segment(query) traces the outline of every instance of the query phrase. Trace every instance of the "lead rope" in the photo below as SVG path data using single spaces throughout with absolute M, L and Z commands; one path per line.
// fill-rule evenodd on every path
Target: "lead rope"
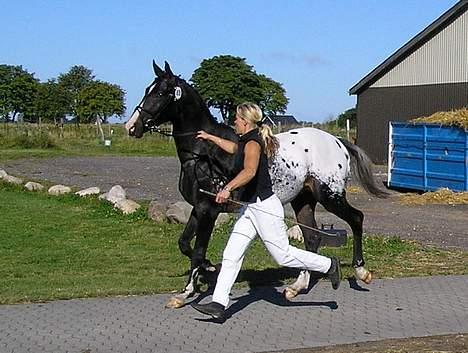
M 308 229 L 313 230 L 321 234 L 328 236 L 337 236 L 332 234 L 325 232 L 321 230 L 304 224 L 296 221 L 290 218 L 288 218 L 282 217 L 264 210 L 253 207 L 249 203 L 240 201 L 238 201 L 234 200 L 230 198 L 226 200 L 237 205 L 246 207 L 249 206 L 254 209 L 256 210 L 272 216 L 286 220 L 296 225 L 298 225 Z M 213 197 L 216 197 L 216 194 L 210 192 L 203 189 L 199 189 L 200 192 Z

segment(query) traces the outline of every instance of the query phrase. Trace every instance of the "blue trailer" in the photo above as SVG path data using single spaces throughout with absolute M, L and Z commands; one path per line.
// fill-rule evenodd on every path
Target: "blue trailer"
M 389 131 L 388 178 L 389 187 L 427 191 L 434 191 L 441 188 L 447 188 L 453 191 L 468 191 L 468 131 L 461 128 L 422 123 L 412 124 L 405 122 L 390 122 Z

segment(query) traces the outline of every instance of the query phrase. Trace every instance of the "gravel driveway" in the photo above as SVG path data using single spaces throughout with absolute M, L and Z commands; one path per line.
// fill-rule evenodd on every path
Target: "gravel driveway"
M 63 158 L 22 160 L 0 163 L 0 169 L 4 169 L 9 174 L 26 178 L 64 184 L 78 188 L 97 186 L 104 192 L 108 191 L 112 186 L 118 184 L 126 189 L 128 198 L 136 200 L 157 200 L 166 204 L 182 200 L 178 190 L 179 163 L 176 158 L 164 157 L 69 157 Z M 447 206 L 443 205 L 413 206 L 405 206 L 398 203 L 398 192 L 392 192 L 389 199 L 378 199 L 362 193 L 348 193 L 348 200 L 355 207 L 363 211 L 365 216 L 364 229 L 366 233 L 400 236 L 404 239 L 413 239 L 428 244 L 432 244 L 443 247 L 455 247 L 468 250 L 468 205 Z M 318 207 L 317 212 L 317 223 L 333 223 L 336 228 L 348 227 L 340 219 Z M 385 168 L 378 166 L 376 176 L 381 182 L 386 179 Z

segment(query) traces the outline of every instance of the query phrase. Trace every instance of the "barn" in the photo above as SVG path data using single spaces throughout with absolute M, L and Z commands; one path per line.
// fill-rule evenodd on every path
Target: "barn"
M 375 163 L 382 163 L 387 160 L 388 144 L 388 126 L 390 121 L 407 121 L 416 117 L 426 116 L 438 111 L 447 111 L 468 106 L 468 0 L 461 0 L 398 50 L 348 90 L 351 95 L 357 95 L 357 144 L 368 152 Z

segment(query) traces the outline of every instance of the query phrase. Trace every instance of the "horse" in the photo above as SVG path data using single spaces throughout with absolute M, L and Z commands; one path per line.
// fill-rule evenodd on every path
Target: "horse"
M 206 192 L 217 193 L 233 177 L 234 157 L 213 144 L 196 138 L 197 132 L 202 130 L 237 143 L 238 137 L 232 128 L 218 121 L 213 117 L 201 96 L 190 84 L 172 72 L 170 65 L 165 61 L 164 71 L 153 60 L 154 80 L 146 89 L 142 99 L 125 125 L 129 135 L 138 138 L 168 122 L 173 124 L 173 137 L 181 167 L 179 182 L 179 190 L 186 201 L 194 207 L 178 242 L 180 251 L 189 258 L 191 262 L 188 280 L 183 290 L 172 298 L 166 306 L 176 308 L 184 306 L 187 298 L 194 295 L 198 276 L 201 272 L 217 270 L 206 258 L 206 252 L 218 213 L 228 211 L 229 204 L 219 204 Z M 349 204 L 346 198 L 346 183 L 350 175 L 351 163 L 355 164 L 356 177 L 367 192 L 381 198 L 388 196 L 387 192 L 378 187 L 372 173 L 372 163 L 364 151 L 352 143 L 315 128 L 300 128 L 277 134 L 279 149 L 270 163 L 270 173 L 274 191 L 284 204 L 290 202 L 302 231 L 306 250 L 317 253 L 321 239 L 314 214 L 317 203 L 349 224 L 353 235 L 353 258 L 352 263 L 357 278 L 368 284 L 372 281 L 372 273 L 366 269 L 362 251 L 363 213 Z M 292 299 L 302 290 L 308 288 L 311 274 L 303 269 L 292 285 L 287 286 L 284 293 L 287 299 Z M 193 250 L 190 243 L 195 236 Z

